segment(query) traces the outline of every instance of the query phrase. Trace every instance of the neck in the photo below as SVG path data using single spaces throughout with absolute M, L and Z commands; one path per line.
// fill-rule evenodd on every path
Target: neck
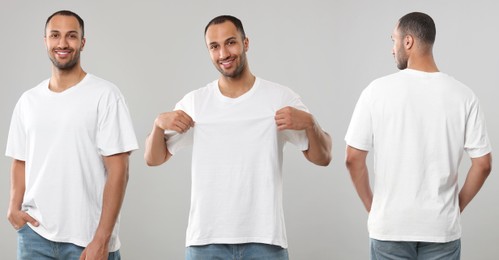
M 74 86 L 80 82 L 87 74 L 80 66 L 76 65 L 75 67 L 69 70 L 61 70 L 53 66 L 52 69 L 52 73 L 49 84 L 49 90 L 56 92 L 62 92 Z
M 226 77 L 222 75 L 219 79 L 219 88 L 222 94 L 223 95 L 232 98 L 236 98 L 244 94 L 250 90 L 254 84 L 256 77 L 247 69 L 238 77 Z
M 425 54 L 415 55 L 408 60 L 408 64 L 407 68 L 420 71 L 427 72 L 439 72 L 439 70 L 434 60 L 432 53 L 427 53 Z

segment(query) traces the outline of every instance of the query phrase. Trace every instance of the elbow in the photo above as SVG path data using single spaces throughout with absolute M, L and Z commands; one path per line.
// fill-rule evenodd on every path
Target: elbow
M 351 171 L 354 169 L 356 169 L 361 166 L 362 162 L 362 158 L 360 158 L 356 155 L 348 153 L 347 154 L 345 160 L 345 165 L 348 170 Z
M 349 156 L 348 153 L 345 159 L 345 165 L 347 169 L 351 169 L 356 162 L 356 160 L 353 156 Z
M 158 166 L 162 164 L 168 160 L 170 156 L 168 155 L 170 154 L 166 154 L 165 157 L 160 158 L 150 155 L 152 154 L 146 153 L 145 152 L 144 159 L 145 161 L 147 166 L 153 167 L 154 166 Z
M 317 165 L 326 167 L 327 166 L 329 165 L 332 160 L 332 156 L 330 152 L 329 154 L 328 154 L 321 160 L 315 163 L 317 164 Z
M 160 164 L 155 160 L 150 155 L 146 153 L 144 156 L 144 160 L 145 160 L 147 166 L 157 166 Z
M 328 166 L 330 163 L 332 159 L 331 151 L 325 152 L 319 156 L 318 154 L 313 154 L 309 152 L 309 150 L 306 151 L 302 151 L 305 156 L 307 160 L 316 165 L 321 166 Z
M 484 165 L 483 166 L 483 172 L 486 177 L 488 177 L 490 174 L 492 170 L 492 163 L 490 162 Z
M 477 160 L 476 161 L 476 165 L 480 168 L 480 172 L 485 176 L 483 177 L 488 177 L 490 174 L 492 170 L 492 157 L 490 153 L 485 156 Z
M 161 163 L 158 162 L 153 160 L 149 159 L 146 157 L 145 159 L 146 165 L 151 167 L 155 166 L 159 166 Z

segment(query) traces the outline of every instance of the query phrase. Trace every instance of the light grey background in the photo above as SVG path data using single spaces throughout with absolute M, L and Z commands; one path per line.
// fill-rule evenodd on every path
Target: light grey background
M 2 81 L 0 88 L 0 148 L 5 149 L 11 113 L 20 94 L 50 76 L 50 64 L 43 42 L 44 23 L 49 14 L 61 9 L 70 9 L 80 14 L 86 22 L 86 47 L 81 57 L 84 70 L 116 83 L 126 96 L 141 149 L 131 156 L 131 176 L 122 213 L 122 254 L 124 259 L 183 259 L 185 234 L 190 198 L 190 150 L 184 150 L 166 164 L 155 168 L 147 167 L 143 160 L 143 144 L 157 114 L 171 109 L 185 93 L 201 87 L 218 77 L 204 44 L 203 28 L 210 19 L 221 14 L 233 14 L 242 20 L 250 42 L 248 57 L 251 70 L 257 76 L 289 86 L 302 96 L 303 100 L 322 125 L 333 136 L 333 161 L 329 167 L 318 167 L 307 162 L 299 151 L 290 145 L 285 152 L 285 174 L 284 203 L 291 259 L 368 259 L 367 216 L 354 190 L 344 164 L 344 137 L 353 108 L 361 91 L 373 79 L 397 71 L 392 56 L 390 35 L 398 18 L 411 11 L 425 11 L 434 18 L 437 28 L 435 56 L 440 69 L 470 86 L 480 98 L 486 117 L 493 147 L 499 147 L 499 121 L 496 114 L 499 82 L 499 54 L 497 50 L 499 18 L 495 1 L 405 0 L 373 1 L 369 0 L 249 1 L 55 1 L 2 0 L 0 11 L 0 73 Z M 498 177 L 494 170 L 482 190 L 463 214 L 462 259 L 497 259 L 499 228 Z M 0 259 L 15 259 L 16 233 L 3 216 L 0 222 Z M 10 158 L 0 157 L 0 211 L 5 213 L 8 207 Z M 464 179 L 469 161 L 465 155 L 461 169 L 460 184 Z

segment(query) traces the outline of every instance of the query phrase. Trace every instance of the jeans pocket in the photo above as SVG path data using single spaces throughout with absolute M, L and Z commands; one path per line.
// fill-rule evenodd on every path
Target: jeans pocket
M 24 230 L 28 227 L 28 224 L 26 223 L 18 229 L 16 229 L 16 233 L 17 231 L 18 233 Z

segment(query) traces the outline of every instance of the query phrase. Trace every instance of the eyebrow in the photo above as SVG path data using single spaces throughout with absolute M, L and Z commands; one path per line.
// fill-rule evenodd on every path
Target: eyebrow
M 58 30 L 52 29 L 54 30 L 50 30 L 49 33 L 60 33 L 60 31 Z M 67 32 L 69 34 L 74 33 L 79 34 L 79 32 L 75 30 L 72 30 Z
M 237 38 L 236 36 L 231 36 L 233 37 L 230 37 L 224 40 L 224 42 L 228 42 L 227 41 L 238 39 Z M 215 44 L 219 44 L 216 42 L 211 42 L 207 45 L 211 45 L 210 46 Z

